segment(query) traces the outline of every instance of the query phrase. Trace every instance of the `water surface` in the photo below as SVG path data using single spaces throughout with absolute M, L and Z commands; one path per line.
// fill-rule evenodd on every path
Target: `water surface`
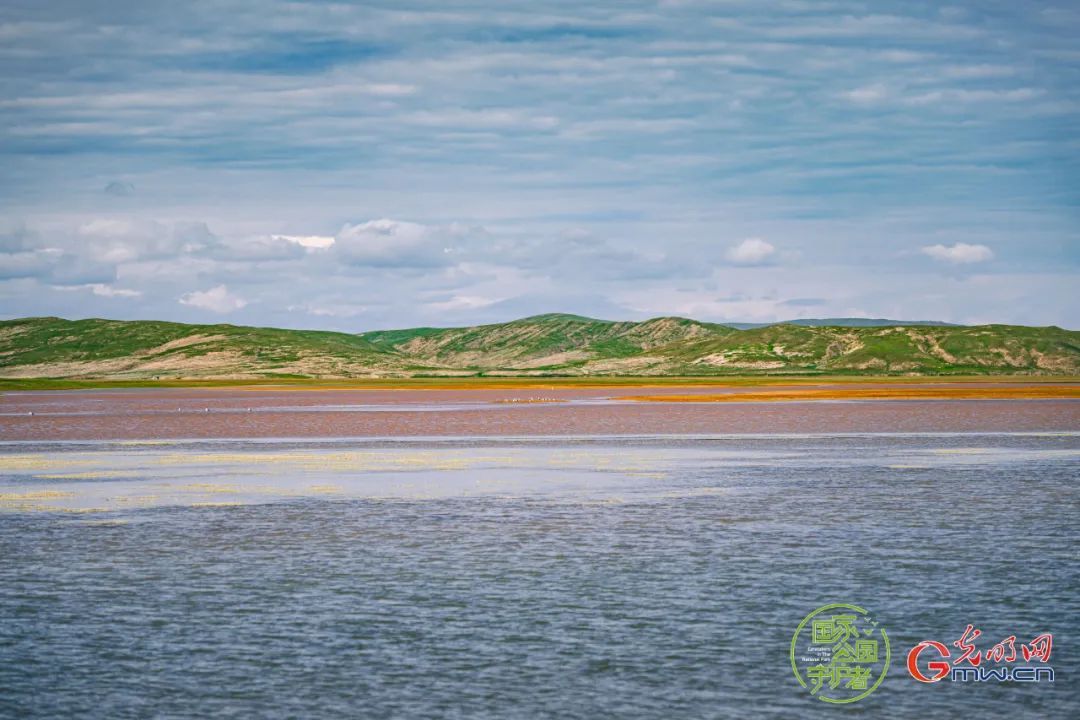
M 1058 433 L 839 434 L 534 438 L 109 442 L 22 442 L 0 445 L 0 715 L 7 717 L 641 717 L 708 718 L 960 715 L 1069 718 L 1080 714 L 1077 529 L 1080 434 Z M 840 710 L 809 697 L 793 678 L 787 656 L 791 634 L 806 613 L 830 601 L 862 604 L 886 624 L 893 646 L 893 665 L 877 693 Z M 951 643 L 970 621 L 990 639 L 1054 632 L 1055 684 L 917 684 L 901 665 L 906 649 L 928 637 Z

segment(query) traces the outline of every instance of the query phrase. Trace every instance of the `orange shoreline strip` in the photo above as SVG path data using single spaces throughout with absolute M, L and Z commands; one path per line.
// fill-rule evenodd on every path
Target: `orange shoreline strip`
M 723 394 L 661 395 L 646 395 L 626 396 L 619 399 L 643 402 L 737 402 L 824 400 L 891 400 L 958 399 L 1080 399 L 1080 385 L 1059 385 L 1057 386 L 981 388 L 850 388 L 735 392 Z

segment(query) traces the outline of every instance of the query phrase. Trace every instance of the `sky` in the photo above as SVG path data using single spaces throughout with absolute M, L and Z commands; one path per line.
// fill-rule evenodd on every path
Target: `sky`
M 1080 327 L 1080 6 L 1073 1 L 609 0 L 318 2 L 7 0 L 0 5 L 0 316 L 109 317 L 362 331 L 395 327 L 470 325 L 556 311 L 620 320 L 677 315 L 718 322 L 854 316 Z

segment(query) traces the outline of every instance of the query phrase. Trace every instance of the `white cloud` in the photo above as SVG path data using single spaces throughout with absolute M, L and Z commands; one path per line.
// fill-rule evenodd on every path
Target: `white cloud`
M 1009 89 L 975 89 L 971 90 L 952 88 L 932 91 L 911 96 L 904 99 L 904 104 L 917 106 L 942 103 L 955 104 L 965 104 L 991 102 L 1026 102 L 1046 94 L 1042 89 L 1021 87 Z
M 0 246 L 0 281 L 18 279 L 33 278 L 52 286 L 75 287 L 98 283 L 110 283 L 116 279 L 116 268 L 110 264 L 99 262 L 92 258 L 85 258 L 60 248 L 46 247 L 35 249 L 17 249 L 13 252 L 3 252 L 4 248 Z M 18 247 L 15 243 L 10 247 Z M 0 238 L 1 245 L 4 238 Z
M 922 253 L 937 260 L 957 264 L 966 264 L 984 262 L 994 258 L 994 253 L 990 248 L 981 244 L 956 243 L 951 246 L 938 244 L 921 248 Z
M 50 254 L 43 252 L 16 252 L 0 254 L 0 280 L 36 277 L 47 274 L 52 265 Z
M 853 102 L 863 104 L 869 104 L 885 100 L 889 95 L 888 90 L 881 82 L 856 88 L 844 93 L 844 97 Z
M 143 293 L 137 290 L 120 288 L 116 288 L 110 285 L 102 283 L 91 283 L 83 285 L 52 285 L 51 287 L 56 290 L 66 292 L 72 292 L 84 290 L 89 290 L 95 295 L 102 297 L 141 297 Z
M 329 247 L 334 244 L 335 238 L 331 236 L 326 236 L 310 235 L 306 236 L 290 235 L 275 235 L 273 237 L 300 245 L 306 248 L 317 249 L 324 249 Z
M 885 103 L 892 103 L 908 106 L 922 106 L 936 104 L 947 106 L 994 102 L 1023 102 L 1035 99 L 1045 94 L 1042 89 L 1024 87 L 1000 89 L 983 89 L 941 88 L 919 93 L 907 94 L 893 90 L 880 82 L 860 87 L 841 93 L 841 97 L 855 104 L 870 105 Z M 988 73 L 995 71 L 981 66 L 974 68 L 960 68 L 955 72 Z
M 307 303 L 287 306 L 287 311 L 292 312 L 301 312 L 312 316 L 332 318 L 349 318 L 364 314 L 369 308 L 363 305 L 358 305 L 342 302 L 332 302 L 328 301 L 321 304 Z
M 392 97 L 407 96 L 415 93 L 417 89 L 414 85 L 395 83 L 374 83 L 368 85 L 364 88 L 369 94 Z
M 898 63 L 912 63 L 925 60 L 932 57 L 929 53 L 909 50 L 899 50 L 894 49 L 878 52 L 875 57 L 887 62 Z
M 354 225 L 345 225 L 337 235 L 332 249 L 341 261 L 348 265 L 380 267 L 433 267 L 446 264 L 450 253 L 445 232 L 436 227 L 384 218 Z
M 298 244 L 280 236 L 260 236 L 222 242 L 216 247 L 212 249 L 212 256 L 222 259 L 253 262 L 298 259 L 305 255 L 305 249 Z
M 150 258 L 168 258 L 183 254 L 192 254 L 202 252 L 220 245 L 220 241 L 204 223 L 196 222 L 175 223 L 168 225 L 152 221 L 120 219 L 94 219 L 78 227 L 78 239 L 83 247 L 92 253 L 95 260 L 108 263 L 121 263 Z
M 1012 66 L 1004 65 L 979 64 L 975 65 L 964 65 L 952 66 L 945 68 L 944 74 L 949 77 L 956 78 L 973 79 L 990 78 L 1011 76 L 1016 74 L 1016 70 Z
M 131 289 L 117 288 L 110 285 L 100 283 L 96 283 L 88 286 L 94 295 L 106 297 L 140 297 L 143 292 Z
M 559 125 L 559 118 L 548 115 L 538 115 L 532 112 L 491 108 L 476 110 L 457 108 L 428 110 L 411 113 L 401 117 L 402 121 L 415 125 L 437 127 L 452 127 L 486 129 L 550 130 Z
M 427 308 L 439 311 L 466 310 L 478 309 L 492 305 L 500 301 L 502 299 L 493 299 L 484 297 L 468 295 L 455 295 L 449 300 L 427 304 Z
M 181 304 L 224 314 L 240 309 L 248 305 L 247 301 L 229 292 L 226 285 L 223 284 L 205 291 L 195 291 L 184 295 L 178 300 Z
M 747 238 L 737 245 L 729 249 L 726 254 L 726 258 L 733 263 L 743 265 L 753 265 L 762 264 L 772 256 L 777 251 L 771 243 L 758 238 Z

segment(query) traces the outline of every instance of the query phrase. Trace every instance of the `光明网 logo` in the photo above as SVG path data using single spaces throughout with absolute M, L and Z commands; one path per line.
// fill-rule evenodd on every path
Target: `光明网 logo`
M 1018 643 L 1015 635 L 1010 636 L 985 651 L 977 649 L 973 642 L 983 634 L 969 623 L 960 638 L 951 644 L 957 649 L 954 653 L 944 644 L 935 640 L 923 640 L 909 651 L 906 664 L 909 674 L 920 683 L 935 683 L 945 679 L 952 681 L 996 682 L 1038 682 L 1044 680 L 1053 682 L 1055 678 L 1054 669 L 1048 665 L 1053 645 L 1053 636 L 1049 633 L 1038 635 L 1028 644 Z M 1015 665 L 1018 661 L 1026 664 Z

